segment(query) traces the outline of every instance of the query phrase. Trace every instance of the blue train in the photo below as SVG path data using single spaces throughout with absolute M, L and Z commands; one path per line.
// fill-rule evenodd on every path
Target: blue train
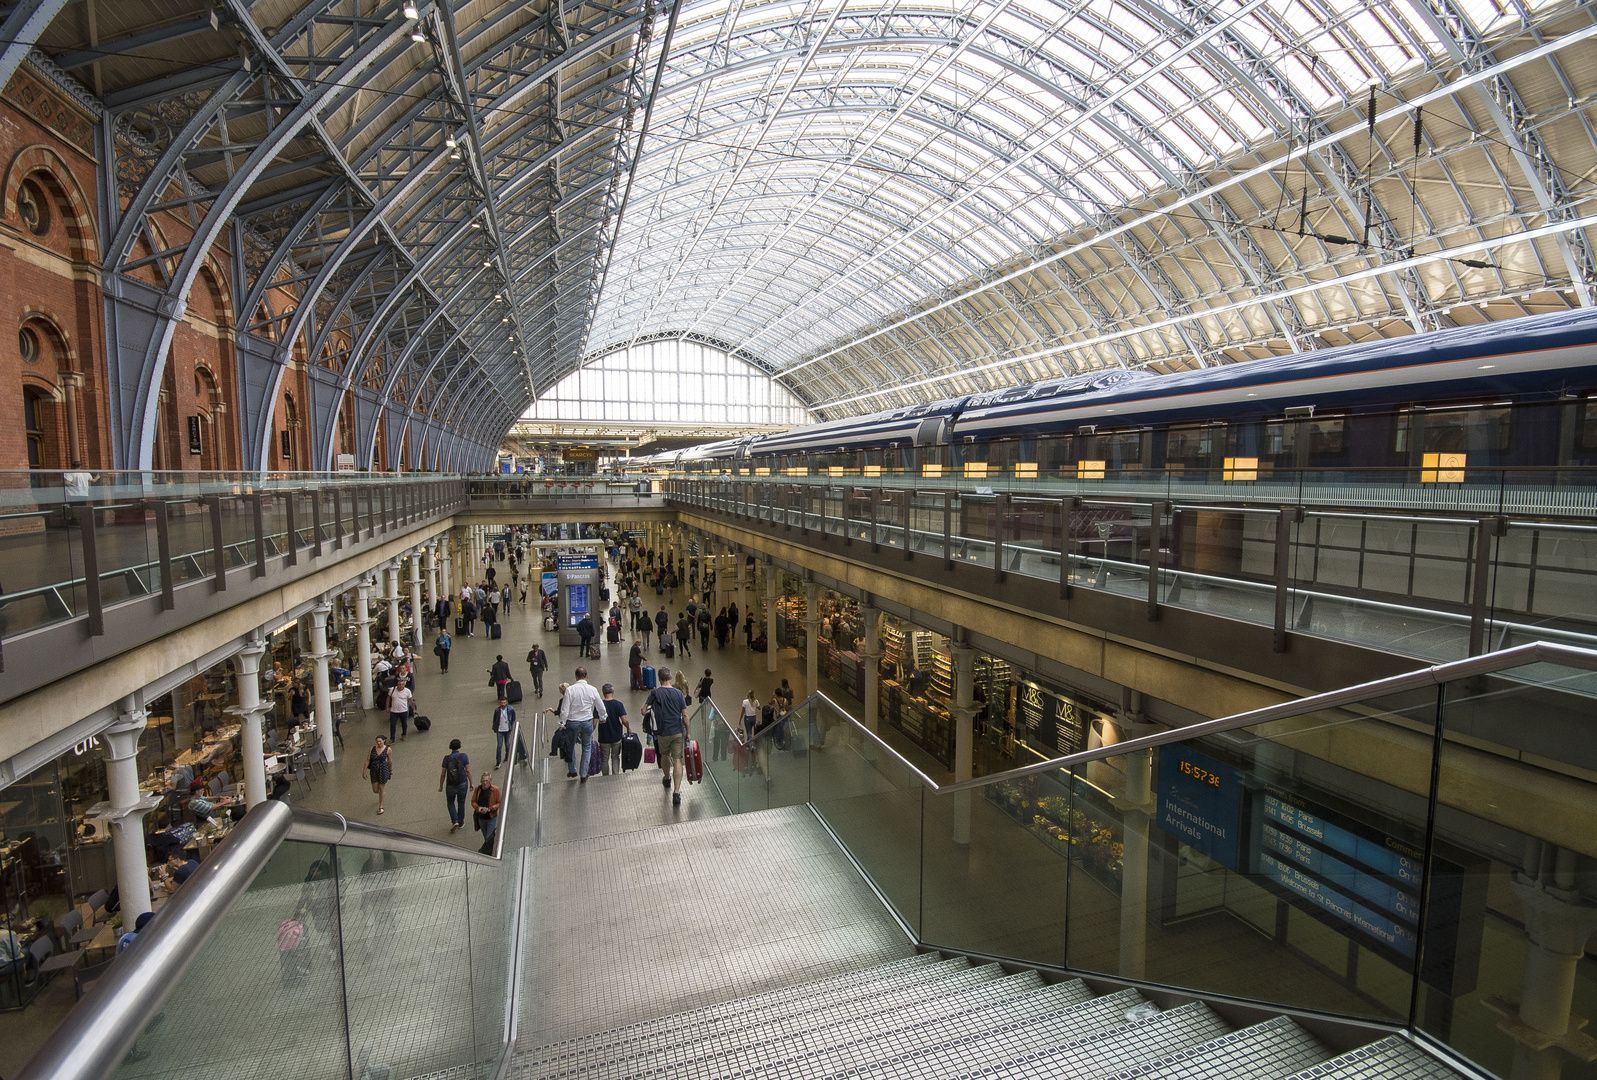
M 1224 469 L 1229 458 L 1266 472 L 1276 469 L 1395 469 L 1435 467 L 1437 454 L 1448 468 L 1566 468 L 1597 464 L 1597 312 L 1586 308 L 1168 375 L 1121 370 L 1092 373 L 801 427 L 777 434 L 709 444 L 653 458 L 655 466 L 682 471 L 768 470 L 771 476 L 790 468 L 931 472 L 982 461 L 990 469 L 1055 474 L 1087 466 L 1105 470 Z

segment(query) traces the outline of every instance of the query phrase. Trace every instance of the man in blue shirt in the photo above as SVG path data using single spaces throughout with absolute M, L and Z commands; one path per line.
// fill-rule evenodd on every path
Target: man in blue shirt
M 176 885 L 180 886 L 186 882 L 192 874 L 198 870 L 200 865 L 196 859 L 186 858 L 177 852 L 170 856 L 167 864 L 169 873 Z
M 644 706 L 652 713 L 652 726 L 656 741 L 657 760 L 664 774 L 663 786 L 672 790 L 672 805 L 681 805 L 680 793 L 685 773 L 685 747 L 690 734 L 690 724 L 685 714 L 686 700 L 682 692 L 672 685 L 672 672 L 667 668 L 661 668 L 658 673 L 659 686 L 648 695 Z
M 622 742 L 625 731 L 630 731 L 625 704 L 614 698 L 614 686 L 606 682 L 601 689 L 606 716 L 599 724 L 596 734 L 602 752 L 602 775 L 620 774 Z

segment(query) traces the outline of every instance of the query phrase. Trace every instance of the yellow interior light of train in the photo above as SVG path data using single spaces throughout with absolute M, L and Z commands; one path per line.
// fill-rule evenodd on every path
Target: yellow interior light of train
M 1017 477 L 1034 479 L 1037 474 L 1037 463 L 1033 462 L 1021 462 L 1016 464 L 1015 471 Z
M 940 463 L 925 463 L 923 466 L 923 476 L 930 477 L 941 477 L 943 474 L 944 466 Z
M 1223 480 L 1227 482 L 1240 481 L 1256 481 L 1258 477 L 1257 471 L 1258 461 L 1257 457 L 1243 458 L 1228 458 L 1224 458 Z
M 840 466 L 829 466 L 827 469 L 827 474 L 832 477 L 839 477 L 844 475 L 844 467 Z
M 793 477 L 807 476 L 810 472 L 807 466 L 793 466 L 786 469 L 786 475 Z
M 985 462 L 966 462 L 964 465 L 964 474 L 967 479 L 983 479 L 987 477 L 988 471 L 988 464 Z
M 882 468 L 880 465 L 868 465 L 863 466 L 863 475 L 867 477 L 880 477 Z
M 1461 453 L 1427 453 L 1423 455 L 1421 478 L 1421 483 L 1464 483 L 1467 454 Z
M 755 476 L 770 476 L 770 469 L 767 467 L 757 467 L 754 471 Z
M 1106 462 L 1101 460 L 1083 460 L 1078 462 L 1077 479 L 1104 479 Z

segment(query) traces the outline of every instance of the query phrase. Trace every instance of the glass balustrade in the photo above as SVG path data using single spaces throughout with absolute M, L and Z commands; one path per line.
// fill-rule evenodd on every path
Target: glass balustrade
M 732 749 L 710 771 L 733 812 L 809 802 L 920 943 L 930 946 L 1356 1020 L 1401 1026 L 1449 1047 L 1498 1076 L 1596 1077 L 1597 1046 L 1582 1028 L 1597 1003 L 1597 745 L 1589 720 L 1597 689 L 1597 653 L 1537 646 L 1200 726 L 1191 736 L 1175 732 L 961 785 L 938 788 L 820 694 L 747 739 L 716 713 Z

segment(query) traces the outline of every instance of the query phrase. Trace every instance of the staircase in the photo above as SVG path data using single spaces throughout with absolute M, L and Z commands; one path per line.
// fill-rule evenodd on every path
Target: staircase
M 517 1055 L 511 1075 L 527 1080 L 656 1078 L 660 1080 L 843 1080 L 1054 1078 L 1137 1080 L 1379 1080 L 1458 1080 L 1458 1074 L 1398 1036 L 1388 1037 L 1338 1055 L 1284 1015 L 1237 1030 L 1200 1001 L 1162 1010 L 1131 988 L 1097 996 L 1080 980 L 1048 984 L 1034 970 L 1008 974 L 997 964 L 978 965 L 925 953 L 866 969 L 540 1046 Z

